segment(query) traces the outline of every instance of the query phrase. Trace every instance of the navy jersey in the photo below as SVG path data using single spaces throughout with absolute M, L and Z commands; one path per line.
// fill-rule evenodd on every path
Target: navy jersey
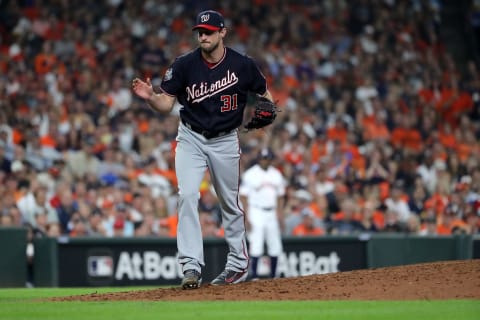
M 243 120 L 243 115 L 247 99 L 248 92 L 263 95 L 267 90 L 265 78 L 252 58 L 237 52 L 229 48 L 225 48 L 224 57 L 216 64 L 209 67 L 200 54 L 202 49 L 199 48 L 177 58 L 166 72 L 161 84 L 161 88 L 164 93 L 171 96 L 176 96 L 179 103 L 183 106 L 180 111 L 180 118 L 191 125 L 209 131 L 224 131 L 231 130 L 240 126 Z

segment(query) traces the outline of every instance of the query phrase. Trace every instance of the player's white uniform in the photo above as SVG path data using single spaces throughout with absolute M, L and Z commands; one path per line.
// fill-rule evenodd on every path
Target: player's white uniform
M 273 166 L 269 166 L 267 170 L 263 170 L 257 163 L 243 173 L 240 189 L 240 195 L 247 197 L 248 203 L 248 213 L 247 217 L 251 227 L 248 235 L 250 255 L 254 257 L 259 257 L 263 255 L 264 251 L 264 243 L 267 243 L 268 256 L 277 257 L 282 253 L 282 249 L 281 232 L 277 217 L 277 200 L 285 194 L 285 181 L 280 171 Z

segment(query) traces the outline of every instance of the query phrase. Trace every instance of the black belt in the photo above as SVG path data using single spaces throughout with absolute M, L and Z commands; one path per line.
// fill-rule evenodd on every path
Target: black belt
M 234 130 L 234 129 L 227 130 L 221 131 L 208 131 L 198 127 L 192 125 L 182 119 L 182 123 L 191 130 L 203 136 L 207 139 L 210 139 L 223 136 L 228 134 Z
M 266 211 L 270 211 L 275 209 L 275 207 L 265 207 L 255 206 L 256 208 Z

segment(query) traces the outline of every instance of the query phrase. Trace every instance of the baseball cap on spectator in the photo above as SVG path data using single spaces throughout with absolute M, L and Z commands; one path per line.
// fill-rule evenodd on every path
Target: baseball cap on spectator
M 447 169 L 447 166 L 445 161 L 440 159 L 438 159 L 434 161 L 434 166 L 436 170 L 442 171 Z
M 103 186 L 114 186 L 114 185 L 117 181 L 120 178 L 115 174 L 110 172 L 105 174 L 100 177 L 100 180 Z
M 309 217 L 313 217 L 311 218 L 315 217 L 315 215 L 313 211 L 309 208 L 303 208 L 301 211 L 301 216 L 304 217 L 308 216 Z
M 119 203 L 115 205 L 116 210 L 119 211 L 123 212 L 127 211 L 127 206 L 123 203 Z
M 103 214 L 102 210 L 100 208 L 96 207 L 91 211 L 91 215 L 97 215 L 102 216 Z
M 194 30 L 201 28 L 213 31 L 217 31 L 225 27 L 224 18 L 219 12 L 211 10 L 205 10 L 207 11 L 200 12 L 197 16 L 196 21 L 196 25 L 191 29 Z
M 264 148 L 260 151 L 259 156 L 259 158 L 262 159 L 266 159 L 270 160 L 274 159 L 274 155 L 272 151 L 268 148 Z
M 472 182 L 472 180 L 471 176 L 465 175 L 460 178 L 460 180 L 455 185 L 455 191 L 467 191 L 469 188 Z M 476 199 L 469 197 L 466 198 L 467 203 L 470 203 Z
M 20 160 L 15 160 L 11 165 L 11 171 L 13 172 L 17 172 L 22 171 L 25 167 L 22 161 Z
M 150 165 L 158 163 L 157 162 L 156 158 L 152 156 L 148 157 L 146 160 L 145 158 L 144 164 L 145 166 Z

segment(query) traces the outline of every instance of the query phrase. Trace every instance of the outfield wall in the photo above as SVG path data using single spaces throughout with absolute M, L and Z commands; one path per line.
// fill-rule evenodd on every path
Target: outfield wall
M 5 228 L 0 226 L 0 287 L 21 287 L 25 286 L 27 275 L 27 256 L 26 252 L 27 248 L 27 229 L 23 228 Z
M 181 271 L 176 260 L 176 239 L 144 238 L 74 238 L 62 237 L 34 239 L 35 254 L 34 259 L 33 285 L 40 287 L 68 287 L 175 285 L 180 282 Z M 480 237 L 462 235 L 437 237 L 423 237 L 400 234 L 377 234 L 356 236 L 290 237 L 284 238 L 284 251 L 279 260 L 277 275 L 281 277 L 289 277 L 345 271 L 435 261 L 480 258 Z M 0 261 L 0 287 L 21 287 L 25 285 L 27 275 L 25 254 L 26 242 L 26 231 L 22 229 L 7 230 L 0 228 L 0 246 L 2 254 Z M 204 281 L 210 281 L 223 269 L 228 248 L 223 239 L 204 239 L 204 249 L 206 266 L 203 271 Z M 269 272 L 269 260 L 263 256 L 259 264 L 259 274 L 266 276 Z

